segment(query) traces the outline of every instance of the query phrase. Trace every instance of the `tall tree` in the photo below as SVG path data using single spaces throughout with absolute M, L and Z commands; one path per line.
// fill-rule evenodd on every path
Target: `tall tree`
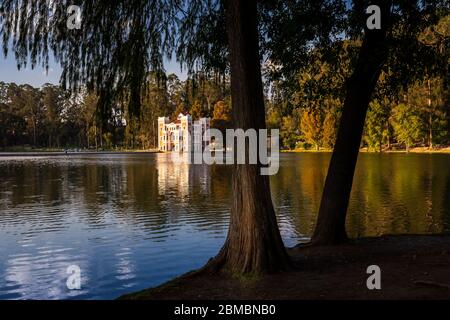
M 235 164 L 233 170 L 233 200 L 231 210 L 230 225 L 226 241 L 218 256 L 213 260 L 212 265 L 225 268 L 235 273 L 256 273 L 277 271 L 288 267 L 289 260 L 280 235 L 270 194 L 269 178 L 260 174 L 260 165 L 239 165 Z M 265 129 L 266 125 L 258 39 L 257 8 L 256 0 L 241 1 L 237 0 L 228 0 L 226 4 L 227 20 L 227 30 L 231 71 L 232 108 L 234 127 L 244 129 Z
M 42 100 L 42 96 L 41 92 L 37 89 L 29 85 L 23 85 L 19 87 L 21 88 L 20 95 L 16 101 L 20 101 L 20 107 L 24 113 L 25 119 L 28 125 L 29 133 L 32 137 L 32 143 L 34 147 L 37 147 L 39 143 L 40 128 L 44 118 L 44 110 Z
M 42 97 L 45 114 L 45 123 L 47 131 L 48 142 L 47 144 L 49 148 L 53 147 L 55 143 L 58 148 L 60 144 L 60 138 L 59 134 L 61 122 L 61 117 L 60 119 L 62 103 L 61 102 L 61 92 L 60 87 L 49 84 L 44 84 L 42 91 Z
M 370 103 L 368 113 L 366 118 L 365 133 L 364 137 L 367 144 L 369 150 L 372 150 L 381 152 L 383 148 L 383 141 L 387 138 L 388 130 L 388 118 L 389 114 L 388 105 L 388 101 L 381 102 L 376 99 Z
M 365 32 L 357 63 L 352 75 L 348 80 L 346 96 L 338 130 L 336 142 L 325 183 L 316 226 L 312 239 L 312 244 L 336 244 L 347 240 L 345 225 L 346 214 L 351 191 L 354 173 L 362 136 L 367 109 L 383 66 L 388 56 L 388 48 L 386 43 L 388 30 L 390 29 L 392 0 L 387 0 L 372 1 L 381 9 L 381 29 L 369 29 L 364 20 Z
M 317 150 L 319 150 L 322 138 L 322 121 L 321 114 L 319 110 L 312 108 L 310 108 L 303 111 L 301 115 L 300 125 L 303 138 L 309 143 L 313 145 Z
M 332 149 L 334 146 L 336 138 L 337 128 L 337 123 L 338 115 L 336 111 L 336 110 L 331 109 L 327 109 L 326 112 L 322 127 L 323 132 L 322 133 L 322 143 L 324 147 Z
M 411 145 L 418 140 L 419 137 L 424 126 L 423 122 L 419 115 L 419 109 L 415 108 L 411 104 L 407 103 L 401 103 L 394 108 L 392 112 L 391 120 L 398 143 L 399 142 L 405 144 L 407 153 Z

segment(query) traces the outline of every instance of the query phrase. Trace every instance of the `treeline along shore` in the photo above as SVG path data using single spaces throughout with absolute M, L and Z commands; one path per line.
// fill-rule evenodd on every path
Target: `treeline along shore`
M 0 151 L 53 151 L 69 149 L 108 150 L 145 150 L 157 148 L 157 138 L 156 123 L 159 116 L 169 115 L 173 119 L 181 112 L 189 112 L 194 118 L 211 117 L 212 127 L 224 130 L 233 126 L 231 112 L 232 108 L 228 79 L 221 80 L 198 73 L 182 82 L 175 74 L 165 75 L 163 84 L 150 80 L 155 76 L 150 73 L 146 97 L 143 101 L 141 114 L 138 118 L 129 116 L 118 104 L 105 124 L 96 114 L 98 97 L 84 89 L 73 95 L 56 85 L 46 84 L 40 88 L 12 83 L 0 83 Z M 396 151 L 402 150 L 418 152 L 423 151 L 447 152 L 450 145 L 449 124 L 449 90 L 444 77 L 424 77 L 394 96 L 378 93 L 377 98 L 370 103 L 360 149 L 371 152 Z M 311 70 L 299 70 L 299 82 L 293 90 L 272 85 L 266 97 L 266 120 L 269 129 L 280 129 L 280 141 L 282 150 L 307 151 L 333 150 L 344 99 L 337 94 L 344 84 L 340 83 L 330 92 L 317 92 L 313 98 L 304 95 L 305 86 L 324 89 L 320 81 L 335 83 L 335 74 L 326 63 L 318 58 L 315 63 L 322 72 L 312 79 L 306 78 Z M 346 50 L 356 44 L 344 43 Z

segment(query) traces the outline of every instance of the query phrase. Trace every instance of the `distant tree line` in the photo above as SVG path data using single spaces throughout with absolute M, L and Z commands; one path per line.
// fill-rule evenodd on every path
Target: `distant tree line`
M 191 75 L 186 81 L 181 81 L 175 74 L 163 75 L 149 74 L 142 98 L 141 109 L 138 115 L 131 116 L 118 102 L 112 107 L 105 125 L 98 115 L 98 94 L 82 89 L 74 94 L 64 90 L 59 85 L 47 84 L 38 89 L 31 86 L 0 82 L 0 149 L 21 147 L 57 149 L 70 148 L 105 149 L 119 148 L 144 149 L 155 148 L 157 143 L 156 121 L 159 116 L 169 116 L 173 121 L 179 113 L 190 113 L 195 119 L 201 117 L 211 117 L 214 127 L 224 129 L 231 126 L 230 89 L 226 79 L 199 74 Z
M 29 146 L 36 147 L 59 148 L 67 146 L 87 146 L 99 137 L 95 133 L 95 122 L 93 115 L 95 108 L 95 99 L 90 96 L 81 94 L 73 97 L 56 85 L 46 84 L 39 88 L 35 88 L 29 85 L 18 85 L 14 83 L 6 83 L 0 82 L 0 147 Z
M 45 84 L 41 88 L 0 82 L 0 147 L 28 146 L 38 148 L 73 148 L 106 149 L 117 148 L 148 149 L 157 147 L 156 121 L 159 116 L 169 116 L 173 121 L 178 114 L 189 112 L 195 120 L 200 117 L 211 117 L 213 127 L 223 130 L 232 127 L 230 86 L 228 80 L 197 73 L 182 81 L 174 74 L 162 75 L 149 74 L 141 109 L 138 117 L 132 117 L 118 105 L 113 108 L 105 128 L 97 116 L 97 95 L 84 90 L 72 95 L 57 85 Z M 343 101 L 342 92 L 351 54 L 358 47 L 357 43 L 343 42 L 340 46 L 341 53 L 340 72 L 316 53 L 314 63 L 299 71 L 293 90 L 276 81 L 266 84 L 266 116 L 268 128 L 280 128 L 281 142 L 283 149 L 333 149 Z M 449 118 L 450 93 L 447 79 L 443 77 L 424 77 L 393 96 L 386 89 L 388 76 L 383 74 L 375 98 L 371 103 L 367 114 L 362 146 L 371 151 L 382 151 L 393 147 L 409 149 L 413 145 L 432 147 L 448 145 L 450 141 Z

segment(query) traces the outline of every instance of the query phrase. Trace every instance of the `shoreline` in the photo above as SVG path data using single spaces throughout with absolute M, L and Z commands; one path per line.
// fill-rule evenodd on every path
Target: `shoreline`
M 90 155 L 103 155 L 126 154 L 147 154 L 160 153 L 160 151 L 156 149 L 151 149 L 147 150 L 116 150 L 94 151 L 68 151 L 68 152 L 57 150 L 46 150 L 24 151 L 0 151 L 0 157 L 24 157 L 31 156 L 29 157 L 40 156 L 67 156 Z M 371 151 L 364 149 L 360 149 L 359 153 L 380 154 L 450 154 L 450 146 L 445 148 L 430 150 L 427 148 L 417 148 L 411 149 L 407 152 L 406 150 L 385 150 L 381 152 Z M 299 149 L 293 150 L 280 150 L 280 153 L 331 153 L 334 151 L 330 149 L 313 150 Z
M 379 300 L 402 299 L 450 299 L 450 235 L 397 235 L 355 239 L 344 245 L 323 247 L 313 247 L 302 245 L 287 249 L 294 264 L 293 270 L 263 276 L 247 278 L 233 276 L 223 272 L 214 274 L 203 271 L 192 271 L 156 287 L 124 295 L 117 299 L 134 300 L 238 300 L 244 299 L 255 300 L 271 300 L 362 299 Z M 369 275 L 366 268 L 371 265 L 379 265 L 381 272 L 381 290 L 369 290 L 366 285 Z
M 407 152 L 406 150 L 393 150 L 373 151 L 369 151 L 365 148 L 359 150 L 360 153 L 381 154 L 391 154 L 389 153 L 398 154 L 409 154 L 407 153 L 416 154 L 450 154 L 450 147 L 446 147 L 442 148 L 429 150 L 428 148 L 422 147 L 412 148 Z M 292 150 L 281 150 L 281 153 L 332 153 L 334 150 L 330 149 L 310 150 L 302 149 L 296 149 Z
M 127 154 L 149 154 L 160 153 L 156 150 L 125 150 L 123 151 L 81 151 L 77 152 L 51 151 L 20 151 L 14 152 L 0 151 L 0 157 L 37 157 L 42 156 L 40 157 L 63 156 L 74 156 L 97 155 L 104 155 Z

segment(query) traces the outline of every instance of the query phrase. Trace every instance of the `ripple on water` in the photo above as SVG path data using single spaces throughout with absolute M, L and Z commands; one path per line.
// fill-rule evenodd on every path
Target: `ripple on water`
M 174 165 L 165 154 L 140 155 L 76 155 L 56 157 L 0 157 L 0 271 L 0 299 L 111 299 L 123 294 L 159 284 L 192 269 L 198 268 L 218 252 L 226 237 L 231 202 L 230 169 L 226 166 L 209 167 Z M 354 235 L 375 235 L 387 233 L 423 233 L 450 231 L 450 195 L 448 158 L 430 157 L 433 164 L 424 166 L 420 158 L 402 157 L 373 157 L 364 154 L 359 161 L 349 208 L 348 229 Z M 282 237 L 288 247 L 308 240 L 314 225 L 329 159 L 328 154 L 282 154 L 280 173 L 271 178 L 272 193 Z M 73 291 L 66 289 L 67 269 L 71 264 L 81 267 L 82 290 Z

